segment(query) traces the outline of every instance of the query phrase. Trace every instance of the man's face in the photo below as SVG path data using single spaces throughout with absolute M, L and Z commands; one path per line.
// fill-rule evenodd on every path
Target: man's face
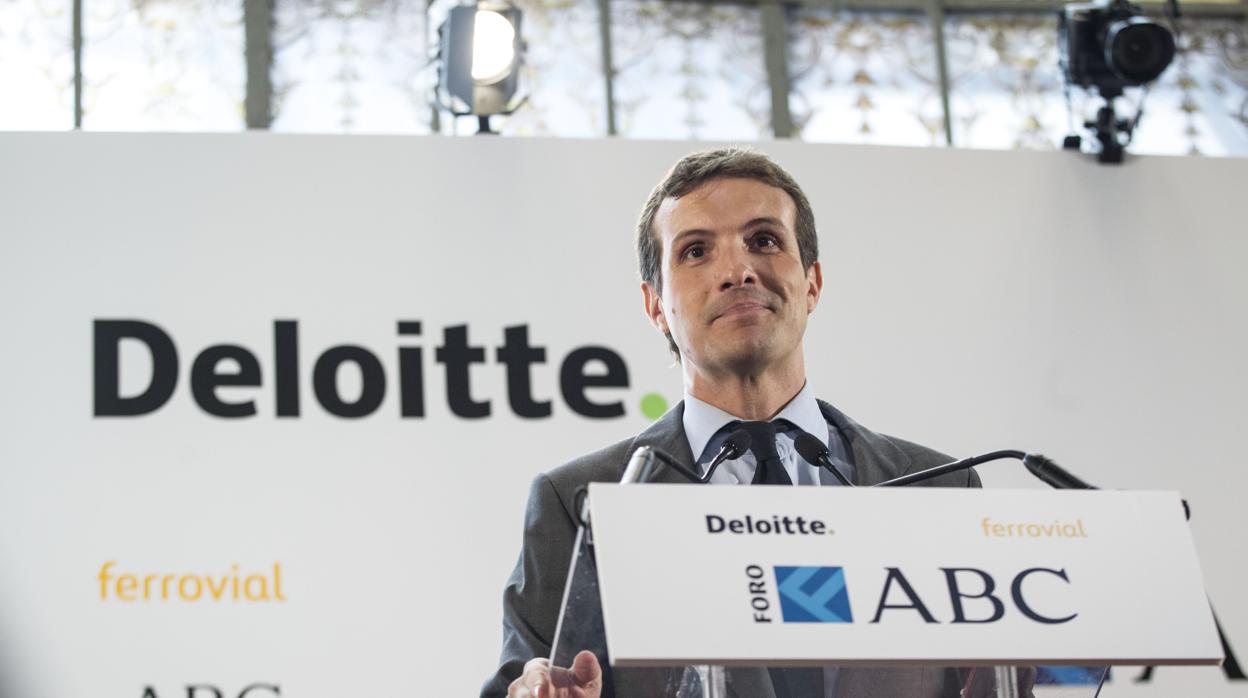
M 684 362 L 705 373 L 754 373 L 785 361 L 801 361 L 801 342 L 808 316 L 816 306 L 823 282 L 819 262 L 803 271 L 795 230 L 796 209 L 792 198 L 782 190 L 751 179 L 726 178 L 709 181 L 681 198 L 664 200 L 657 212 L 653 225 L 661 247 L 661 294 L 643 283 L 647 313 L 658 330 L 672 335 Z

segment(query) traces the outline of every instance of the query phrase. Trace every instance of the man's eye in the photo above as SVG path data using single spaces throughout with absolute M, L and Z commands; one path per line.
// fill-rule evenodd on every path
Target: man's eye
M 779 245 L 778 239 L 772 233 L 760 233 L 754 236 L 753 241 L 754 245 L 761 248 L 768 247 L 775 247 Z
M 695 245 L 691 245 L 684 250 L 683 256 L 687 258 L 700 258 L 705 255 L 705 250 L 703 246 L 699 244 Z

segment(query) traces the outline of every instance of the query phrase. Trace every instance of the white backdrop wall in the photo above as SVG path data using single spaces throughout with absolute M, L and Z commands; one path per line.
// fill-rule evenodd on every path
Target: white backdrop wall
M 696 145 L 667 142 L 224 135 L 0 134 L 0 425 L 0 695 L 26 697 L 186 695 L 188 685 L 213 685 L 230 697 L 254 682 L 279 685 L 282 696 L 473 695 L 498 656 L 501 587 L 516 557 L 526 485 L 537 472 L 644 428 L 643 395 L 680 398 L 680 375 L 642 314 L 630 239 L 636 211 L 668 165 Z M 1142 157 L 1112 169 L 1075 155 L 774 144 L 764 148 L 794 172 L 816 206 L 827 286 L 806 341 L 815 391 L 871 427 L 962 455 L 1000 448 L 1036 449 L 1105 487 L 1179 489 L 1188 499 L 1211 598 L 1241 659 L 1248 650 L 1248 602 L 1243 598 L 1246 473 L 1241 442 L 1248 389 L 1243 185 L 1248 161 Z M 93 322 L 135 319 L 161 327 L 177 348 L 177 383 L 167 404 L 141 417 L 99 417 L 93 405 Z M 379 409 L 361 418 L 335 417 L 319 404 L 312 382 L 316 359 L 335 345 L 359 345 L 378 357 L 387 387 Z M 261 385 L 220 388 L 224 401 L 254 401 L 254 417 L 216 418 L 197 405 L 189 380 L 195 355 L 218 343 L 240 345 L 256 356 Z M 560 366 L 573 349 L 610 347 L 627 365 L 627 387 L 588 388 L 590 401 L 622 404 L 624 416 L 591 420 L 572 411 L 560 388 Z M 546 360 L 532 367 L 532 397 L 552 401 L 550 418 L 522 418 L 509 407 L 506 368 L 496 357 L 506 328 L 523 325 Z M 446 328 L 462 326 L 486 359 L 469 367 L 471 397 L 492 402 L 490 417 L 469 420 L 450 413 L 445 366 L 434 359 Z M 1131 682 L 1137 669 L 1119 671 L 1107 695 L 1244 695 L 1215 668 L 1163 668 L 1145 685 Z M 274 323 L 297 320 L 299 416 L 278 417 Z M 420 347 L 425 415 L 401 417 L 399 347 Z M 147 386 L 153 360 L 130 339 L 120 347 L 121 393 L 133 396 Z M 241 583 L 240 594 L 159 597 L 165 574 Z M 1013 465 L 982 470 L 987 486 L 1033 486 Z M 360 372 L 348 364 L 337 376 L 344 401 L 361 395 Z M 421 322 L 420 336 L 398 336 L 398 321 Z M 127 573 L 141 586 L 118 593 L 116 578 Z

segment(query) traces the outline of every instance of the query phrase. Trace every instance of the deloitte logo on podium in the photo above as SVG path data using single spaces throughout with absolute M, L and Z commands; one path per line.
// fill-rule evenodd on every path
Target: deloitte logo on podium
M 783 621 L 787 623 L 849 623 L 853 621 L 843 569 L 839 567 L 806 567 L 774 566 Z

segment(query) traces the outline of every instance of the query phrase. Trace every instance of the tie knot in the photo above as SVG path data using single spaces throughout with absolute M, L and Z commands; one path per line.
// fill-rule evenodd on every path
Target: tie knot
M 750 436 L 750 451 L 754 456 L 757 464 L 752 484 L 793 484 L 785 470 L 777 452 L 776 439 L 777 431 L 784 431 L 790 424 L 782 419 L 774 422 L 749 421 L 735 422 L 729 428 L 745 430 Z
M 777 420 L 773 422 L 759 421 L 741 421 L 730 425 L 730 429 L 742 429 L 750 435 L 750 451 L 758 461 L 778 459 L 776 440 L 777 433 L 782 432 L 791 426 L 786 420 Z

